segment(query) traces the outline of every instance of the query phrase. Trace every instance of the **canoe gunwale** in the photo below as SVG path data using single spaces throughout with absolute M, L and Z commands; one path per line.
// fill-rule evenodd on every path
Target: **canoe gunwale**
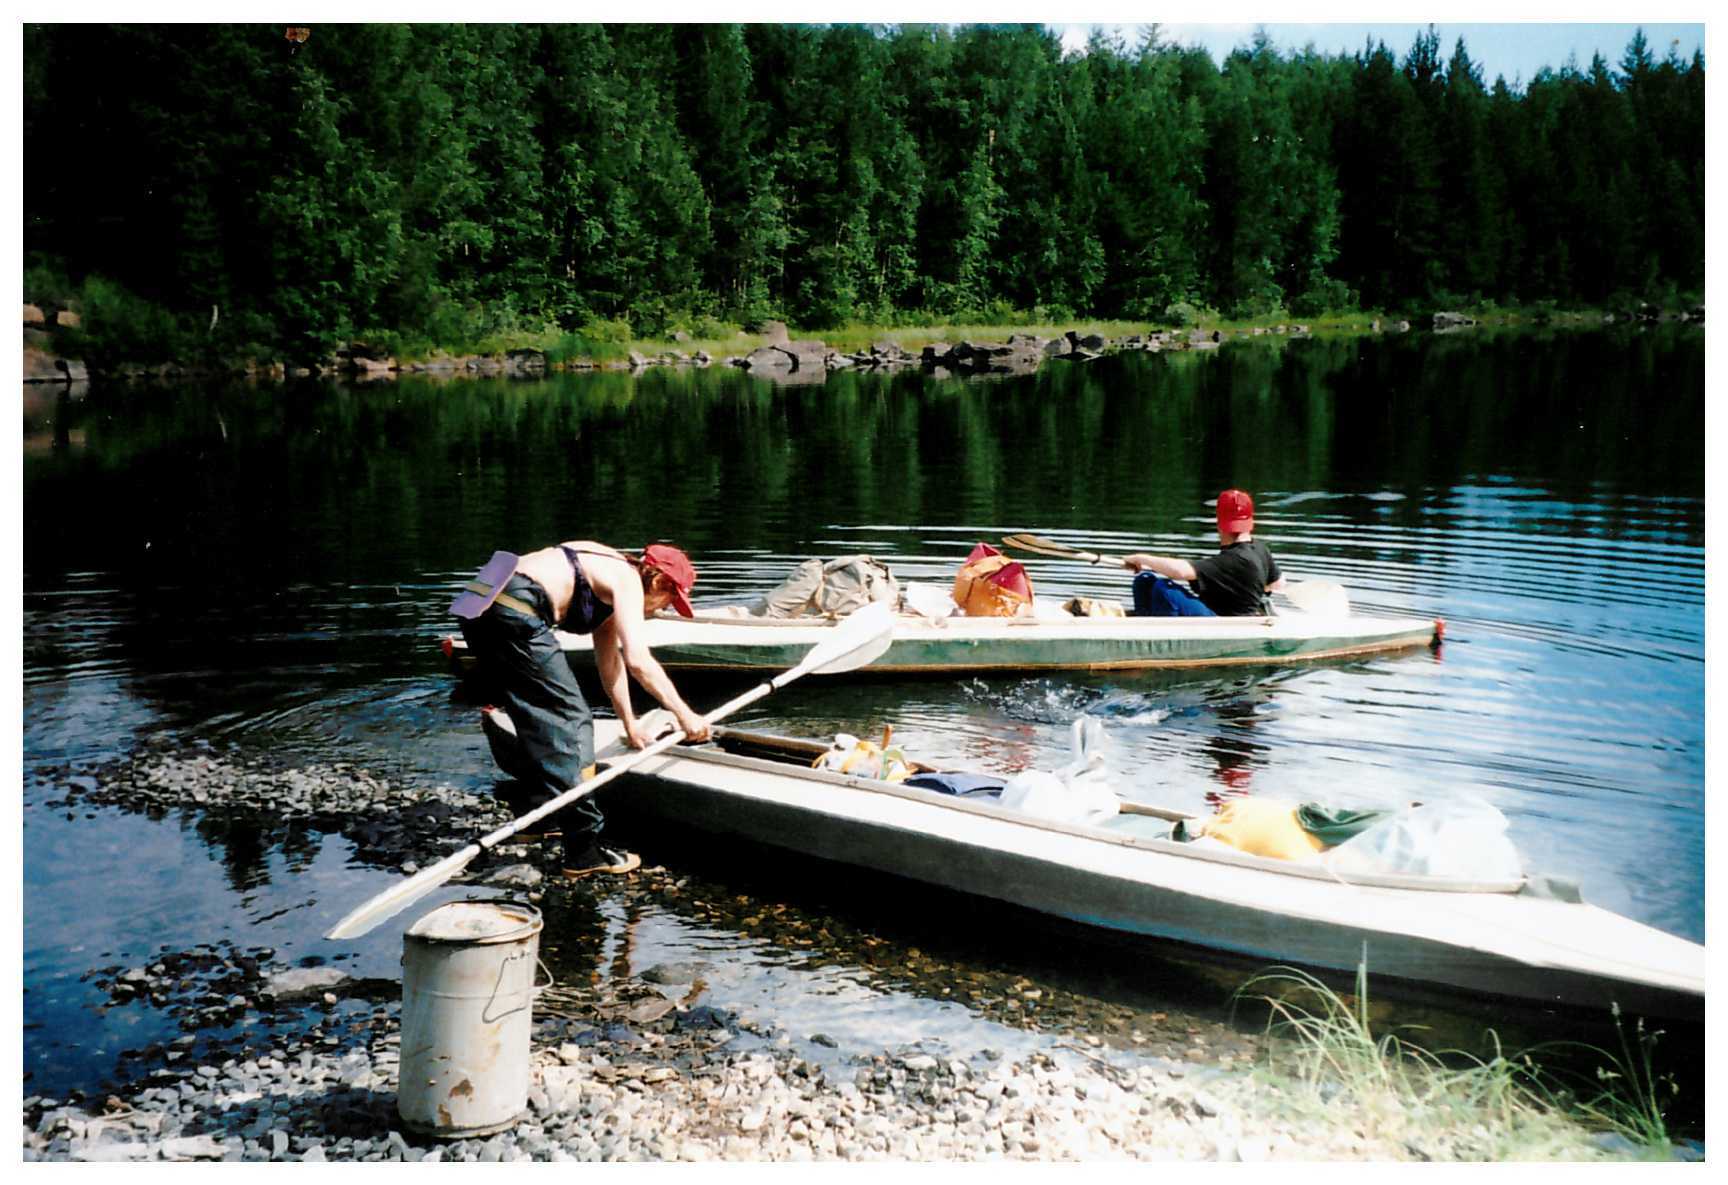
M 938 629 L 947 629 L 952 621 L 985 622 L 1011 628 L 1061 627 L 1093 624 L 1106 620 L 1114 624 L 1133 623 L 1124 628 L 1150 628 L 1175 624 L 1180 628 L 1202 630 L 1209 626 L 1251 626 L 1271 628 L 1284 621 L 1301 620 L 1301 615 L 1257 615 L 1194 617 L 1130 617 L 1048 619 L 1031 616 L 982 618 L 953 615 L 942 617 L 900 613 L 895 615 L 896 623 Z M 655 618 L 677 624 L 785 628 L 825 628 L 837 624 L 845 615 L 816 615 L 783 618 L 696 614 L 689 618 L 661 611 Z

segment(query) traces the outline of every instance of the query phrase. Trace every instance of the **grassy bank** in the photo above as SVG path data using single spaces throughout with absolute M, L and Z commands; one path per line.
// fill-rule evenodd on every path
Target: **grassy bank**
M 1070 331 L 1116 339 L 1132 334 L 1214 332 L 1228 338 L 1301 329 L 1319 336 L 1430 328 L 1435 311 L 1459 312 L 1483 325 L 1594 324 L 1651 312 L 1650 305 L 1619 309 L 1561 308 L 1550 302 L 1521 307 L 1465 302 L 1402 310 L 1343 309 L 1299 318 L 1282 311 L 1247 319 L 1227 319 L 1208 309 L 1177 303 L 1156 320 L 1069 319 L 999 307 L 968 315 L 909 312 L 885 321 L 816 326 L 786 323 L 793 339 L 815 339 L 846 353 L 889 341 L 914 354 L 927 345 L 962 340 L 1001 341 L 1016 333 L 1052 338 Z M 274 326 L 223 316 L 218 308 L 197 315 L 174 312 L 96 276 L 75 285 L 41 271 L 25 276 L 26 299 L 51 315 L 62 308 L 77 314 L 75 326 L 52 325 L 50 350 L 61 357 L 83 359 L 96 372 L 172 364 L 197 368 L 231 369 L 264 364 L 328 366 L 331 354 L 325 349 L 263 344 L 286 339 Z M 594 320 L 574 329 L 526 322 L 515 314 L 470 308 L 449 310 L 435 329 L 412 332 L 375 328 L 342 334 L 351 352 L 408 366 L 440 358 L 499 358 L 516 351 L 539 352 L 553 366 L 618 363 L 635 353 L 651 358 L 674 352 L 725 358 L 746 354 L 770 340 L 759 328 L 699 314 L 672 319 L 667 333 L 642 336 L 625 320 Z M 1693 308 L 1694 302 L 1678 300 L 1669 315 Z
M 1616 1008 L 1613 1019 L 1619 1048 L 1604 1049 L 1575 1042 L 1551 1042 L 1514 1054 L 1503 1053 L 1493 1032 L 1484 1034 L 1492 1056 L 1423 1048 L 1419 1029 L 1378 1029 L 1370 1016 L 1366 972 L 1359 970 L 1355 995 L 1346 998 L 1298 969 L 1274 969 L 1243 986 L 1237 998 L 1269 1009 L 1269 1059 L 1256 1072 L 1265 1090 L 1265 1105 L 1297 1123 L 1351 1124 L 1363 1141 L 1425 1160 L 1585 1160 L 1610 1152 L 1661 1161 L 1675 1158 L 1675 1135 L 1666 1116 L 1678 1093 L 1673 1078 L 1657 1069 L 1657 1045 L 1661 1034 L 1636 1021 L 1628 1032 Z

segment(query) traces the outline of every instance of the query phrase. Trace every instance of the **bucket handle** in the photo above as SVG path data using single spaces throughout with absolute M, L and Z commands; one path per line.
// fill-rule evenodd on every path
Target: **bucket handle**
M 482 1011 L 481 1019 L 483 1023 L 492 1024 L 526 1008 L 527 1003 L 494 1015 L 491 1010 L 496 1001 L 508 968 L 511 963 L 521 959 L 531 957 L 527 951 L 518 951 L 508 955 L 500 962 L 497 976 L 491 993 Z M 546 971 L 548 979 L 547 984 L 531 984 L 529 993 L 530 1001 L 541 992 L 553 985 L 554 981 L 549 970 L 537 956 L 533 956 L 538 969 Z
M 531 990 L 533 995 L 537 997 L 542 993 L 556 985 L 556 980 L 551 971 L 543 961 L 537 957 L 536 962 L 538 970 L 545 973 L 547 982 L 533 984 Z

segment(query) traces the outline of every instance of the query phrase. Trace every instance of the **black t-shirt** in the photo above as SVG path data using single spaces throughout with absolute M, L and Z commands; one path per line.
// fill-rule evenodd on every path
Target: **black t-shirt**
M 1212 556 L 1193 562 L 1197 577 L 1192 583 L 1195 595 L 1219 616 L 1261 615 L 1265 610 L 1265 586 L 1279 579 L 1281 574 L 1267 547 L 1256 538 L 1231 544 Z

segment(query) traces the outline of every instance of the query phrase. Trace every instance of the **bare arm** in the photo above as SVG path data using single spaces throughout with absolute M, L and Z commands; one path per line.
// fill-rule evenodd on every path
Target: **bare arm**
M 630 699 L 626 669 L 613 625 L 613 619 L 609 619 L 596 630 L 593 641 L 596 664 L 602 686 L 624 728 L 626 737 L 633 737 L 636 729 L 636 721 Z
M 643 594 L 639 581 L 631 570 L 628 577 L 612 583 L 613 615 L 594 633 L 597 665 L 603 652 L 616 669 L 610 673 L 601 665 L 602 682 L 631 743 L 640 747 L 653 739 L 640 735 L 630 705 L 625 670 L 677 717 L 680 727 L 692 741 L 706 740 L 710 734 L 705 720 L 687 705 L 645 642 Z
M 1196 573 L 1192 564 L 1188 561 L 1177 558 L 1156 556 L 1144 553 L 1133 553 L 1123 558 L 1123 566 L 1136 571 L 1150 571 L 1171 579 L 1186 581 L 1196 580 Z

